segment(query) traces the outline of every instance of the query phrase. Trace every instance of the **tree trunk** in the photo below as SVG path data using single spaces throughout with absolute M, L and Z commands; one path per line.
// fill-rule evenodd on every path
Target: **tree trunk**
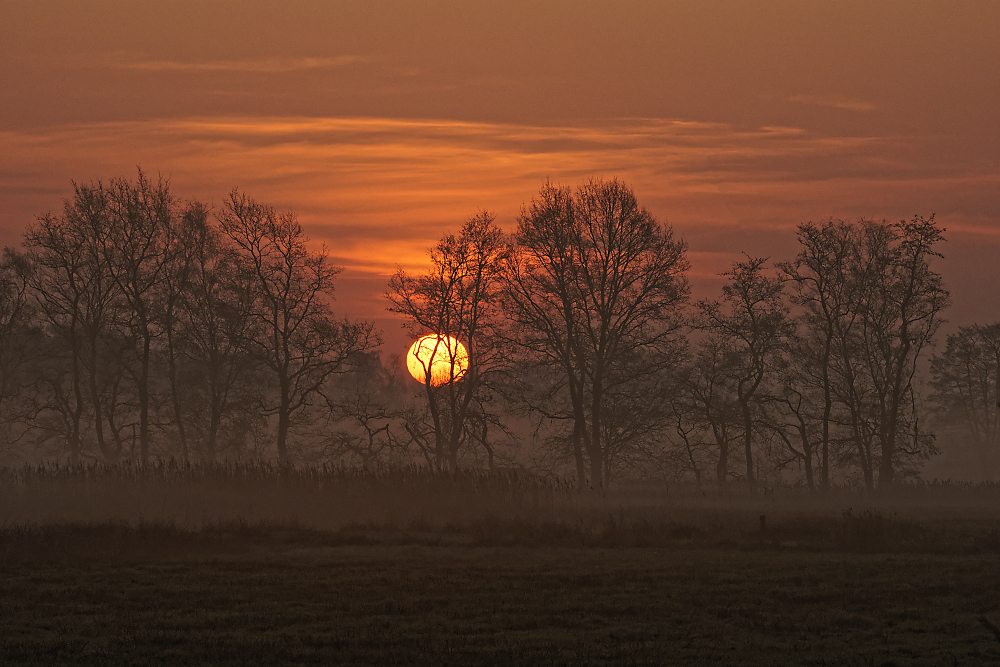
M 591 487 L 595 490 L 602 490 L 604 486 L 603 473 L 603 458 L 601 432 L 601 420 L 602 396 L 603 390 L 600 379 L 595 379 L 592 389 L 591 420 L 591 431 L 588 445 L 588 452 L 591 470 Z
M 491 472 L 496 470 L 496 467 L 494 459 L 494 449 L 489 445 L 487 437 L 488 435 L 488 422 L 484 422 L 482 432 L 480 436 L 480 440 L 484 448 L 487 452 L 488 458 L 488 468 Z M 369 434 L 369 441 L 372 442 L 372 436 Z
M 75 322 L 70 331 L 72 351 L 72 377 L 73 393 L 75 404 L 73 409 L 70 413 L 70 462 L 74 465 L 79 464 L 81 449 L 81 440 L 80 436 L 82 415 L 84 402 L 81 380 L 80 355 L 79 344 L 75 334 Z
M 585 427 L 578 418 L 575 418 L 572 439 L 574 456 L 576 464 L 578 488 L 582 490 L 586 487 L 587 479 L 583 453 L 583 431 Z
M 753 425 L 749 402 L 749 398 L 740 401 L 741 411 L 743 419 L 745 455 L 746 463 L 746 476 L 748 489 L 752 494 L 756 489 L 756 483 L 754 469 L 754 464 L 752 446 L 752 427 Z
M 71 431 L 69 439 L 70 457 L 70 464 L 77 465 L 80 460 L 80 452 L 81 448 L 80 435 L 80 414 L 78 409 L 70 415 L 70 427 Z
M 140 456 L 143 465 L 147 465 L 149 460 L 149 376 L 151 336 L 148 330 L 148 324 L 143 323 L 143 349 L 141 363 L 140 380 L 137 388 L 138 392 L 140 417 Z
M 220 395 L 217 378 L 217 370 L 213 368 L 212 375 L 209 386 L 210 394 L 210 419 L 208 432 L 203 454 L 206 460 L 210 462 L 214 462 L 218 448 L 218 434 L 221 424 L 223 409 L 223 399 Z
M 584 399 L 582 393 L 582 387 L 578 384 L 571 368 L 566 368 L 569 375 L 569 386 L 574 418 L 574 427 L 572 439 L 574 457 L 576 464 L 578 489 L 583 490 L 587 488 L 587 477 L 583 452 L 583 442 L 586 432 L 586 418 L 584 406 Z
M 881 448 L 879 460 L 878 485 L 879 490 L 889 489 L 893 484 L 895 468 L 895 453 L 897 432 L 896 413 L 899 407 L 895 407 L 890 414 L 888 418 L 888 424 L 885 429 L 881 444 Z
M 904 379 L 904 369 L 911 345 L 909 341 L 907 329 L 904 324 L 900 337 L 903 341 L 891 374 L 890 397 L 890 409 L 885 430 L 885 436 L 882 443 L 879 471 L 879 489 L 889 489 L 894 482 L 895 464 L 895 452 L 899 427 L 899 415 L 906 390 Z
M 276 442 L 279 464 L 282 468 L 290 466 L 290 459 L 287 448 L 287 438 L 290 422 L 290 400 L 288 382 L 283 377 L 280 383 L 280 401 L 278 411 L 278 429 Z
M 873 470 L 873 463 L 871 458 L 870 449 L 861 439 L 858 443 L 859 456 L 861 461 L 862 470 L 867 492 L 874 492 L 875 488 L 875 484 Z
M 816 487 L 812 462 L 812 447 L 807 443 L 807 439 L 803 434 L 802 439 L 803 444 L 804 464 L 805 474 L 808 488 L 811 493 L 815 493 Z
M 821 465 L 821 477 L 820 484 L 823 491 L 828 492 L 830 483 L 829 447 L 830 435 L 830 425 L 833 403 L 831 381 L 829 373 L 831 356 L 832 334 L 829 333 L 824 351 L 822 376 L 824 392 L 824 408 L 822 420 Z
M 452 416 L 450 421 L 451 431 L 448 441 L 447 451 L 449 472 L 454 473 L 458 471 L 457 456 L 462 443 L 462 438 L 464 425 L 462 420 L 453 411 Z
M 214 462 L 216 457 L 218 434 L 221 420 L 220 411 L 215 405 L 213 405 L 210 418 L 209 431 L 204 453 L 205 459 L 210 462 Z
M 97 363 L 98 359 L 96 334 L 91 334 L 90 339 L 90 355 L 89 384 L 94 413 L 95 433 L 99 449 L 107 462 L 116 463 L 118 458 L 108 448 L 104 432 L 104 418 L 100 393 L 97 382 Z
M 720 488 L 725 488 L 727 485 L 728 465 L 729 443 L 728 436 L 725 427 L 717 426 L 713 424 L 712 427 L 716 442 L 719 447 L 719 456 L 716 466 L 716 477 L 717 483 Z
M 895 440 L 895 428 L 892 428 L 890 433 L 888 433 L 882 448 L 880 459 L 878 483 L 879 490 L 885 490 L 891 488 L 894 482 L 894 475 L 895 469 L 894 462 Z
M 176 360 L 172 321 L 172 311 L 168 311 L 166 332 L 167 336 L 168 369 L 173 411 L 181 447 L 182 460 L 185 465 L 189 463 L 189 450 L 187 441 L 177 377 Z

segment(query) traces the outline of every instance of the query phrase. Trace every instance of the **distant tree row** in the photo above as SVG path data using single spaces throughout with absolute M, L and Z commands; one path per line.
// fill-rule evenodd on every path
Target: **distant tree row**
M 275 417 L 274 451 L 282 462 L 289 461 L 288 432 L 297 415 L 322 391 L 329 376 L 344 371 L 347 357 L 372 350 L 379 342 L 370 325 L 334 320 L 328 301 L 338 269 L 331 266 L 324 252 L 312 252 L 294 215 L 278 213 L 234 191 L 211 224 L 205 204 L 177 202 L 166 183 L 149 181 L 140 171 L 137 180 L 116 179 L 107 184 L 78 185 L 60 215 L 44 215 L 26 230 L 23 253 L 6 250 L 3 270 L 3 414 L 8 443 L 26 444 L 35 455 L 78 461 L 94 458 L 113 463 L 127 457 L 145 463 L 153 456 L 212 460 L 221 455 L 247 455 L 249 443 L 262 436 L 267 418 Z
M 719 298 L 690 303 L 685 243 L 656 221 L 621 180 L 590 180 L 574 190 L 546 185 L 520 212 L 516 231 L 505 235 L 488 212 L 479 213 L 431 250 L 429 271 L 416 277 L 400 270 L 389 281 L 385 297 L 413 334 L 453 335 L 468 348 L 469 369 L 460 380 L 438 386 L 400 378 L 398 360 L 378 356 L 379 335 L 370 324 L 335 318 L 331 302 L 337 273 L 324 250 L 311 247 L 296 219 L 233 191 L 219 210 L 176 199 L 164 181 L 153 182 L 140 172 L 137 178 L 76 186 L 61 215 L 43 215 L 25 231 L 23 250 L 6 249 L 0 268 L 0 406 L 6 459 L 214 461 L 222 457 L 276 457 L 281 463 L 326 462 L 372 466 L 418 462 L 436 469 L 522 465 L 576 478 L 581 486 L 604 488 L 618 478 L 649 477 L 749 486 L 798 481 L 815 490 L 852 482 L 873 490 L 915 473 L 936 448 L 932 426 L 953 440 L 970 439 L 984 470 L 994 474 L 1000 425 L 1000 325 L 961 328 L 922 374 L 949 295 L 932 264 L 944 231 L 930 220 L 804 223 L 798 227 L 799 254 L 769 268 L 766 258 L 748 256 L 732 265 Z
M 803 224 L 799 228 L 800 255 L 768 272 L 765 258 L 748 257 L 732 265 L 719 299 L 688 303 L 686 246 L 638 204 L 629 187 L 616 180 L 587 182 L 575 191 L 546 185 L 521 212 L 517 229 L 504 248 L 494 239 L 485 272 L 462 272 L 490 285 L 475 289 L 490 296 L 496 315 L 486 327 L 446 289 L 456 283 L 454 243 L 440 246 L 432 256 L 435 267 L 421 282 L 399 273 L 390 284 L 390 300 L 420 328 L 441 331 L 470 341 L 474 351 L 491 359 L 463 384 L 466 399 L 480 389 L 481 422 L 516 408 L 534 418 L 540 441 L 553 460 L 571 464 L 581 485 L 606 486 L 615 476 L 687 472 L 699 485 L 710 475 L 723 487 L 736 476 L 752 489 L 759 479 L 797 468 L 809 488 L 827 488 L 833 479 L 857 479 L 869 489 L 891 485 L 896 476 L 912 474 L 935 448 L 918 394 L 917 370 L 939 326 L 949 295 L 931 264 L 942 233 L 932 220 L 916 217 L 912 221 Z M 488 217 L 480 215 L 463 228 L 462 239 L 501 238 Z M 429 296 L 413 308 L 406 285 L 417 285 Z M 427 386 L 429 404 L 439 399 L 455 389 Z M 951 366 L 948 356 L 935 360 L 935 370 Z M 996 366 L 982 372 L 995 379 Z

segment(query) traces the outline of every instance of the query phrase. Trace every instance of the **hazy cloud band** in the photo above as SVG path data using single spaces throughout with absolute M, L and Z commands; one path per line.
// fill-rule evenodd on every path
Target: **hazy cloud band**
M 967 171 L 939 156 L 933 140 L 896 136 L 820 136 L 794 128 L 737 129 L 723 124 L 657 119 L 624 119 L 599 125 L 551 126 L 373 118 L 191 118 L 73 125 L 35 132 L 0 132 L 0 188 L 2 224 L 10 244 L 34 215 L 57 208 L 71 192 L 71 182 L 134 174 L 136 165 L 170 178 L 178 195 L 218 202 L 235 186 L 261 200 L 298 211 L 312 238 L 327 243 L 334 257 L 349 269 L 344 277 L 386 275 L 399 264 L 414 269 L 424 265 L 427 247 L 481 208 L 497 211 L 501 223 L 511 228 L 520 207 L 545 180 L 571 186 L 590 176 L 618 176 L 629 182 L 654 214 L 691 242 L 693 278 L 715 284 L 714 276 L 742 251 L 779 257 L 794 250 L 794 225 L 805 220 L 864 216 L 898 218 L 936 213 L 954 237 L 968 234 L 991 246 L 999 240 L 1000 171 Z M 347 290 L 341 296 L 380 309 L 379 295 Z
M 243 60 L 227 60 L 205 61 L 142 60 L 114 62 L 110 65 L 115 68 L 156 72 L 238 72 L 261 73 L 284 73 L 303 70 L 328 69 L 368 62 L 369 57 L 353 55 L 344 55 L 335 57 L 279 57 Z

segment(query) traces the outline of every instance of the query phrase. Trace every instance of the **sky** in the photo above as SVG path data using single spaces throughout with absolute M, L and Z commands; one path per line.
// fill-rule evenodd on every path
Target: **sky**
M 294 210 L 317 248 L 323 243 L 344 272 L 338 280 L 338 311 L 374 321 L 386 331 L 388 353 L 406 343 L 383 298 L 387 278 L 396 268 L 422 272 L 430 246 L 482 209 L 493 211 L 502 227 L 512 231 L 520 209 L 546 181 L 572 187 L 591 177 L 619 177 L 632 186 L 641 203 L 689 243 L 695 297 L 714 297 L 724 271 L 744 252 L 778 261 L 794 257 L 796 224 L 830 218 L 895 220 L 934 214 L 947 231 L 938 267 L 952 291 L 951 327 L 1000 318 L 1000 2 L 849 2 L 575 1 L 570 2 L 220 1 L 0 0 L 0 244 L 15 245 L 35 215 L 58 211 L 76 183 L 136 175 L 136 168 L 168 178 L 176 195 L 219 205 L 234 187 L 281 210 Z

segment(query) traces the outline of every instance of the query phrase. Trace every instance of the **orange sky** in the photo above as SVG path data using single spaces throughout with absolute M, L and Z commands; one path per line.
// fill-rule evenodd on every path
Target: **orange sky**
M 957 324 L 1000 319 L 1000 2 L 626 2 L 435 2 L 270 2 L 0 1 L 0 241 L 14 244 L 33 215 L 58 209 L 75 181 L 134 174 L 135 165 L 169 176 L 177 194 L 218 203 L 234 185 L 261 201 L 296 210 L 312 238 L 326 243 L 345 271 L 339 285 L 341 312 L 379 320 L 396 347 L 401 340 L 380 299 L 387 276 L 398 264 L 419 271 L 430 244 L 481 208 L 495 211 L 506 228 L 544 179 L 572 185 L 591 175 L 620 176 L 634 187 L 642 202 L 690 242 L 696 295 L 710 295 L 719 283 L 714 276 L 742 251 L 784 259 L 795 253 L 794 225 L 824 218 L 937 216 L 949 230 L 942 269 L 954 295 L 950 319 Z

